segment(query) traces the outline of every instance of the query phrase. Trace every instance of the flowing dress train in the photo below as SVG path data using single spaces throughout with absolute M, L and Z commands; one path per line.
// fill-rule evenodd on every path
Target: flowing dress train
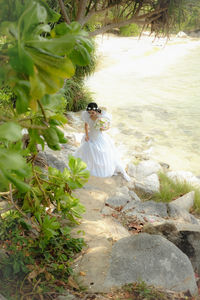
M 120 172 L 128 182 L 130 179 L 125 170 L 118 156 L 117 150 L 111 137 L 104 131 L 99 130 L 94 127 L 95 121 L 91 119 L 87 111 L 82 112 L 82 120 L 89 125 L 89 131 L 88 133 L 89 137 L 89 141 L 85 141 L 85 135 L 83 136 L 80 147 L 77 150 L 74 155 L 80 158 L 87 164 L 87 168 L 90 172 L 91 175 L 99 177 L 110 177 L 119 172 Z M 103 110 L 99 117 L 103 117 L 111 121 L 112 116 Z

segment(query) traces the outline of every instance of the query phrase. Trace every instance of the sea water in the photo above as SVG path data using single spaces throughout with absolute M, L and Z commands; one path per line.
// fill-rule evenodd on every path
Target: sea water
M 190 40 L 180 41 L 163 45 L 163 42 L 151 43 L 145 40 L 137 41 L 134 39 L 118 38 L 113 40 L 107 39 L 99 44 L 101 48 L 100 54 L 100 66 L 92 76 L 87 79 L 86 83 L 94 94 L 94 98 L 100 106 L 106 106 L 113 117 L 112 128 L 108 134 L 112 135 L 116 143 L 125 157 L 131 160 L 139 153 L 143 153 L 143 155 L 168 164 L 174 170 L 181 170 L 190 171 L 197 175 L 200 175 L 200 153 L 199 149 L 200 137 L 200 40 Z

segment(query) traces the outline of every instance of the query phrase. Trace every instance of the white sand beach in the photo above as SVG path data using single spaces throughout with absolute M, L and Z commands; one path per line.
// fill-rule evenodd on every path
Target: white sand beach
M 200 39 L 183 38 L 159 39 L 143 35 L 140 40 L 134 37 L 121 37 L 108 34 L 95 37 L 98 48 L 98 63 L 95 73 L 86 80 L 86 84 L 93 93 L 96 101 L 100 106 L 106 106 L 113 116 L 113 126 L 110 133 L 115 139 L 124 157 L 130 157 L 139 152 L 143 152 L 160 161 L 168 163 L 174 169 L 191 171 L 198 175 L 200 174 L 200 159 L 198 142 L 200 138 L 200 128 L 199 121 L 200 105 L 199 100 L 200 88 L 199 84 L 200 76 L 199 69 Z

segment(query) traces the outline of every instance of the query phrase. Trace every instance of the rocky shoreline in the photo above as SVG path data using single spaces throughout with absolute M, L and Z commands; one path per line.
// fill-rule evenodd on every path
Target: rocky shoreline
M 109 178 L 96 178 L 92 176 L 84 188 L 77 191 L 76 195 L 87 208 L 80 225 L 74 231 L 74 235 L 77 236 L 77 230 L 84 231 L 84 238 L 88 246 L 74 263 L 74 270 L 82 284 L 87 287 L 89 293 L 105 293 L 115 287 L 141 280 L 151 285 L 176 292 L 187 292 L 192 296 L 197 296 L 198 292 L 200 268 L 200 246 L 199 242 L 200 236 L 200 219 L 189 212 L 194 204 L 194 192 L 189 193 L 169 203 L 150 201 L 144 201 L 138 196 L 142 194 L 151 195 L 160 190 L 158 172 L 163 171 L 174 181 L 188 182 L 198 188 L 200 187 L 200 179 L 190 172 L 180 171 L 172 172 L 167 164 L 161 164 L 150 159 L 143 159 L 136 165 L 130 162 L 127 166 L 127 171 L 132 180 L 128 184 L 120 175 Z M 67 165 L 69 154 L 73 155 L 79 144 L 82 134 L 80 133 L 81 123 L 79 113 L 71 113 L 68 117 L 72 121 L 63 129 L 68 140 L 68 144 L 62 145 L 62 150 L 55 152 L 47 148 L 39 154 L 50 166 L 56 167 L 62 171 Z

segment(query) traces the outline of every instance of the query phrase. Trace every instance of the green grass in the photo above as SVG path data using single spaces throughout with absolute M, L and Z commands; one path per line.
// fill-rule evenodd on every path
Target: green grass
M 163 173 L 159 173 L 160 187 L 160 192 L 155 193 L 150 199 L 159 202 L 170 202 L 192 191 L 196 192 L 195 193 L 194 206 L 194 210 L 198 213 L 200 213 L 200 190 L 188 183 L 184 182 L 177 181 L 175 182 L 171 179 L 165 174 Z

